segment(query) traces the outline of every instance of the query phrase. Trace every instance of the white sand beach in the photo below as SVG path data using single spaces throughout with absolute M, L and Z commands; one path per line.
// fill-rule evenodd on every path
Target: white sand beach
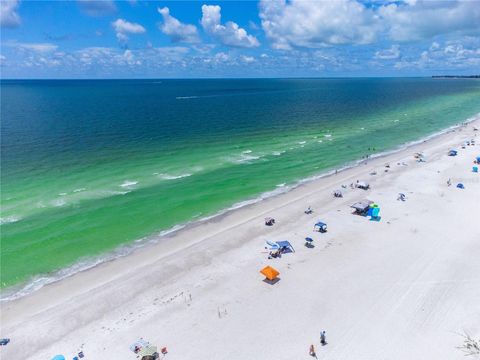
M 82 349 L 86 359 L 137 359 L 128 346 L 140 337 L 169 350 L 164 359 L 310 359 L 309 346 L 314 343 L 318 359 L 347 359 L 362 360 L 385 359 L 466 359 L 460 348 L 464 333 L 480 339 L 480 173 L 472 172 L 473 161 L 480 153 L 479 119 L 465 126 L 404 150 L 305 184 L 289 192 L 231 212 L 197 225 L 192 225 L 132 254 L 98 266 L 47 286 L 25 297 L 1 304 L 1 336 L 10 338 L 11 342 L 0 350 L 2 360 L 33 359 L 45 360 L 62 353 L 70 360 Z M 381 218 L 378 222 L 352 213 L 351 204 L 362 199 L 370 199 L 379 205 Z M 289 240 L 297 251 L 268 260 L 267 241 Z M 273 285 L 264 282 L 259 270 L 267 264 L 279 270 L 281 279 Z M 320 234 L 311 230 L 318 219 L 328 223 L 328 232 Z M 369 181 L 371 190 L 351 189 L 349 185 L 357 180 Z M 275 217 L 276 223 L 271 228 L 264 225 L 265 216 Z M 326 330 L 327 346 L 320 346 L 319 333 Z M 304 247 L 306 235 L 314 239 L 315 248 Z M 412 155 L 422 151 L 426 161 L 418 163 Z M 461 148 L 460 143 L 476 138 L 476 145 Z M 452 146 L 460 151 L 454 158 L 446 155 Z M 342 189 L 344 198 L 333 198 L 335 189 Z M 312 215 L 303 214 L 308 205 L 315 209 Z M 397 200 L 399 192 L 406 194 L 406 201 Z M 456 188 L 456 183 L 464 183 L 465 189 Z

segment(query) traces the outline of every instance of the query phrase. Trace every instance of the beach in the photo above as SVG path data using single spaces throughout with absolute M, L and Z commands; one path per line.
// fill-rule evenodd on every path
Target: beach
M 294 79 L 128 80 L 22 80 L 2 81 L 0 143 L 2 156 L 0 225 L 2 236 L 0 259 L 0 301 L 31 292 L 45 285 L 114 258 L 124 256 L 149 243 L 162 240 L 159 235 L 288 191 L 305 181 L 355 164 L 368 156 L 379 156 L 438 133 L 474 117 L 480 112 L 480 83 L 474 79 L 384 78 L 345 78 L 341 79 Z M 118 99 L 122 97 L 130 99 L 119 106 Z
M 2 337 L 11 338 L 10 344 L 0 349 L 2 359 L 49 359 L 60 352 L 70 358 L 82 350 L 86 359 L 136 359 L 128 346 L 141 337 L 168 350 L 168 359 L 310 359 L 309 346 L 314 344 L 318 359 L 464 359 L 460 348 L 466 334 L 478 339 L 480 335 L 480 230 L 477 225 L 480 212 L 480 174 L 472 172 L 473 160 L 480 154 L 478 120 L 397 152 L 370 160 L 332 175 L 305 183 L 290 191 L 190 226 L 165 236 L 161 241 L 138 249 L 132 253 L 55 282 L 19 299 L 2 303 Z M 351 204 L 364 199 L 372 200 L 381 208 L 379 221 L 352 214 Z M 289 240 L 296 251 L 274 259 L 268 259 L 267 241 Z M 268 284 L 259 272 L 267 264 L 280 271 L 279 282 Z M 329 225 L 326 233 L 313 232 L 313 226 L 319 219 Z M 358 180 L 368 182 L 372 188 L 366 191 L 349 187 Z M 322 330 L 326 331 L 327 346 L 320 346 L 319 337 Z M 271 228 L 264 225 L 264 217 L 274 217 L 276 222 Z M 307 249 L 304 245 L 306 236 L 312 237 L 315 247 Z M 457 157 L 446 156 L 450 148 L 458 149 Z M 417 162 L 414 153 L 423 153 L 425 162 Z M 461 147 L 469 139 L 476 139 L 476 145 Z M 333 198 L 336 189 L 342 189 L 343 198 Z M 313 215 L 303 213 L 309 205 L 314 209 Z M 397 200 L 399 192 L 405 194 L 406 201 Z M 456 188 L 457 183 L 464 183 L 465 189 Z

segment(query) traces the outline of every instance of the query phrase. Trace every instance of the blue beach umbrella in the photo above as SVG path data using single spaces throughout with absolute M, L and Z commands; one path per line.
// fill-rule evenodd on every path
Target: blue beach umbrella
M 56 355 L 50 360 L 65 360 L 65 357 L 62 355 Z

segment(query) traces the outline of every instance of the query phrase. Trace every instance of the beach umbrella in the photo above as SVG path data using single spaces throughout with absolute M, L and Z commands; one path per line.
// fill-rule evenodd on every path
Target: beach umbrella
M 65 357 L 62 355 L 56 355 L 50 360 L 65 360 Z
M 280 273 L 277 270 L 270 266 L 266 266 L 261 270 L 260 271 L 267 279 L 271 281 L 275 280 Z

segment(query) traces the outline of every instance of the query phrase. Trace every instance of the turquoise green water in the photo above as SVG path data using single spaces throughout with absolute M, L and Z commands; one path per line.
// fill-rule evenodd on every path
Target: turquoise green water
M 392 79 L 319 79 L 277 80 L 64 81 L 5 81 L 1 83 L 2 188 L 1 197 L 1 287 L 25 284 L 37 279 L 37 283 L 52 281 L 55 272 L 76 264 L 78 269 L 94 257 L 98 259 L 122 245 L 134 244 L 135 240 L 151 237 L 174 226 L 210 215 L 243 201 L 255 198 L 266 192 L 278 192 L 302 179 L 339 167 L 373 152 L 380 153 L 421 138 L 462 121 L 480 112 L 480 82 L 473 80 Z

